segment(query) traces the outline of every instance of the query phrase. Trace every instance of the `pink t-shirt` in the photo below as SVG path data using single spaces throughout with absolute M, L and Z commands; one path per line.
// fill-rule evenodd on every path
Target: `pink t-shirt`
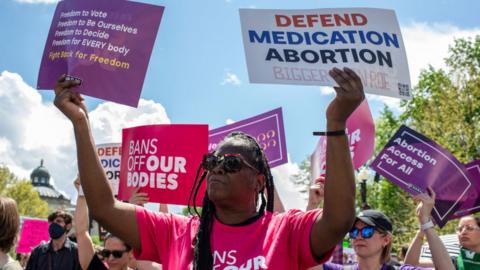
M 264 269 L 287 270 L 307 269 L 329 259 L 330 253 L 317 263 L 311 254 L 310 243 L 310 233 L 312 225 L 321 211 L 317 210 L 305 212 L 297 210 L 291 210 L 285 213 L 277 213 L 273 214 L 266 212 L 261 218 L 250 224 L 243 226 L 231 226 L 222 224 L 218 220 L 214 219 L 211 235 L 211 243 L 214 261 L 214 270 L 228 270 L 241 269 L 245 270 Z M 168 214 L 153 212 L 141 207 L 137 207 L 136 212 L 138 227 L 141 240 L 141 254 L 135 249 L 135 257 L 140 260 L 147 260 L 161 262 L 164 270 L 191 269 L 193 260 L 193 247 L 199 221 L 197 217 L 186 217 L 173 214 Z

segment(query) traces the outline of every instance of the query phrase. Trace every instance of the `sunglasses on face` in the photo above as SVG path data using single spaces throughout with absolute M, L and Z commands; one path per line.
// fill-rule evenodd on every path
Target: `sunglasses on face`
M 456 230 L 459 234 L 460 233 L 465 229 L 468 232 L 472 232 L 476 230 L 480 230 L 480 227 L 476 226 L 468 225 L 463 225 L 465 226 L 460 226 L 456 228 Z
M 124 255 L 122 254 L 128 251 L 124 250 L 113 250 L 103 249 L 100 253 L 101 256 L 105 258 L 103 259 L 107 259 L 111 256 L 109 255 L 113 255 L 114 258 L 120 258 Z
M 203 159 L 202 164 L 203 169 L 207 171 L 211 171 L 217 167 L 217 166 L 221 165 L 223 170 L 227 173 L 235 173 L 240 171 L 243 167 L 245 165 L 250 168 L 257 172 L 259 171 L 254 166 L 249 163 L 239 154 L 226 154 L 222 156 L 218 156 L 213 154 L 206 154 Z
M 361 238 L 367 239 L 372 237 L 375 231 L 375 227 L 371 226 L 367 226 L 360 229 L 355 227 L 351 229 L 349 233 L 349 237 L 352 239 L 356 239 L 357 238 L 359 234 L 363 237 Z

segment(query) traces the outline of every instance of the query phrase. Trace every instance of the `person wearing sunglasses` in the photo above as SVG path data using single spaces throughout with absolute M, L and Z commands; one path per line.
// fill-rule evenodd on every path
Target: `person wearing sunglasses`
M 97 254 L 88 230 L 89 228 L 89 224 L 88 209 L 85 198 L 80 190 L 81 189 L 79 177 L 73 182 L 78 192 L 77 203 L 74 217 L 78 251 L 78 255 L 81 268 L 85 270 L 101 270 L 105 269 L 116 270 L 126 270 L 131 269 L 128 265 L 133 256 L 132 248 L 122 240 L 109 233 L 105 239 L 105 247 Z M 99 255 L 103 258 L 101 260 L 98 255 Z M 105 261 L 106 265 L 101 261 Z
M 325 185 L 325 197 L 323 211 L 317 210 L 309 211 L 291 210 L 281 214 L 273 213 L 274 191 L 273 178 L 265 154 L 254 138 L 242 133 L 234 133 L 226 137 L 212 155 L 207 155 L 200 166 L 190 198 L 193 203 L 198 196 L 203 196 L 202 211 L 195 216 L 186 217 L 178 215 L 152 212 L 144 208 L 128 204 L 115 200 L 100 162 L 97 157 L 87 112 L 83 97 L 72 89 L 81 82 L 74 80 L 65 80 L 65 75 L 59 79 L 55 88 L 55 105 L 73 124 L 77 148 L 77 158 L 82 184 L 87 202 L 94 218 L 108 230 L 132 245 L 138 259 L 160 262 L 164 269 L 192 269 L 196 270 L 249 269 L 303 270 L 323 262 L 328 259 L 334 247 L 351 227 L 355 218 L 355 186 L 354 173 L 345 129 L 347 119 L 365 98 L 360 77 L 353 70 L 333 68 L 329 74 L 338 86 L 334 87 L 337 95 L 326 108 L 327 130 L 323 133 L 327 138 L 327 169 Z M 199 187 L 206 182 L 206 193 L 199 194 Z M 197 205 L 193 204 L 193 211 L 197 211 Z
M 458 257 L 451 257 L 455 269 L 464 270 L 480 270 L 480 217 L 477 217 L 470 215 L 461 218 L 456 229 L 457 234 L 460 246 L 460 253 Z M 414 265 L 429 266 L 433 265 L 432 261 L 425 259 L 419 260 L 424 235 L 422 232 L 418 232 L 415 239 L 410 246 L 405 260 Z
M 390 219 L 384 214 L 377 210 L 365 210 L 358 215 L 356 221 L 349 234 L 358 262 L 354 265 L 347 269 L 364 270 L 384 270 L 397 269 L 389 264 L 393 238 L 393 225 Z M 435 194 L 430 188 L 428 191 L 432 196 L 425 193 L 415 196 L 416 200 L 420 201 L 417 207 L 417 216 L 426 235 L 431 249 L 434 260 L 434 267 L 438 270 L 454 270 L 452 262 L 448 258 L 448 254 L 446 249 L 436 233 L 430 220 L 430 216 L 435 202 Z M 323 265 L 323 270 L 336 270 L 345 269 L 342 265 L 327 263 Z M 411 270 L 426 269 L 419 267 L 405 264 L 399 267 L 400 270 Z

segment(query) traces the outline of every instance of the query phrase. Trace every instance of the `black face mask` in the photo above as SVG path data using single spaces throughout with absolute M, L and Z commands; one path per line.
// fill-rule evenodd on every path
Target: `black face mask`
M 65 228 L 60 225 L 56 223 L 51 223 L 49 227 L 49 234 L 52 240 L 53 239 L 58 239 L 63 236 L 66 230 L 65 229 Z

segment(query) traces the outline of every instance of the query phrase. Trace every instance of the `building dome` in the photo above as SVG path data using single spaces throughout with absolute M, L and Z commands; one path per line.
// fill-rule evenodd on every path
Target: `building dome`
M 32 172 L 30 176 L 32 183 L 33 186 L 46 186 L 50 187 L 51 186 L 49 181 L 50 179 L 50 174 L 46 167 L 43 166 L 43 159 L 42 159 L 39 166 L 35 169 Z

